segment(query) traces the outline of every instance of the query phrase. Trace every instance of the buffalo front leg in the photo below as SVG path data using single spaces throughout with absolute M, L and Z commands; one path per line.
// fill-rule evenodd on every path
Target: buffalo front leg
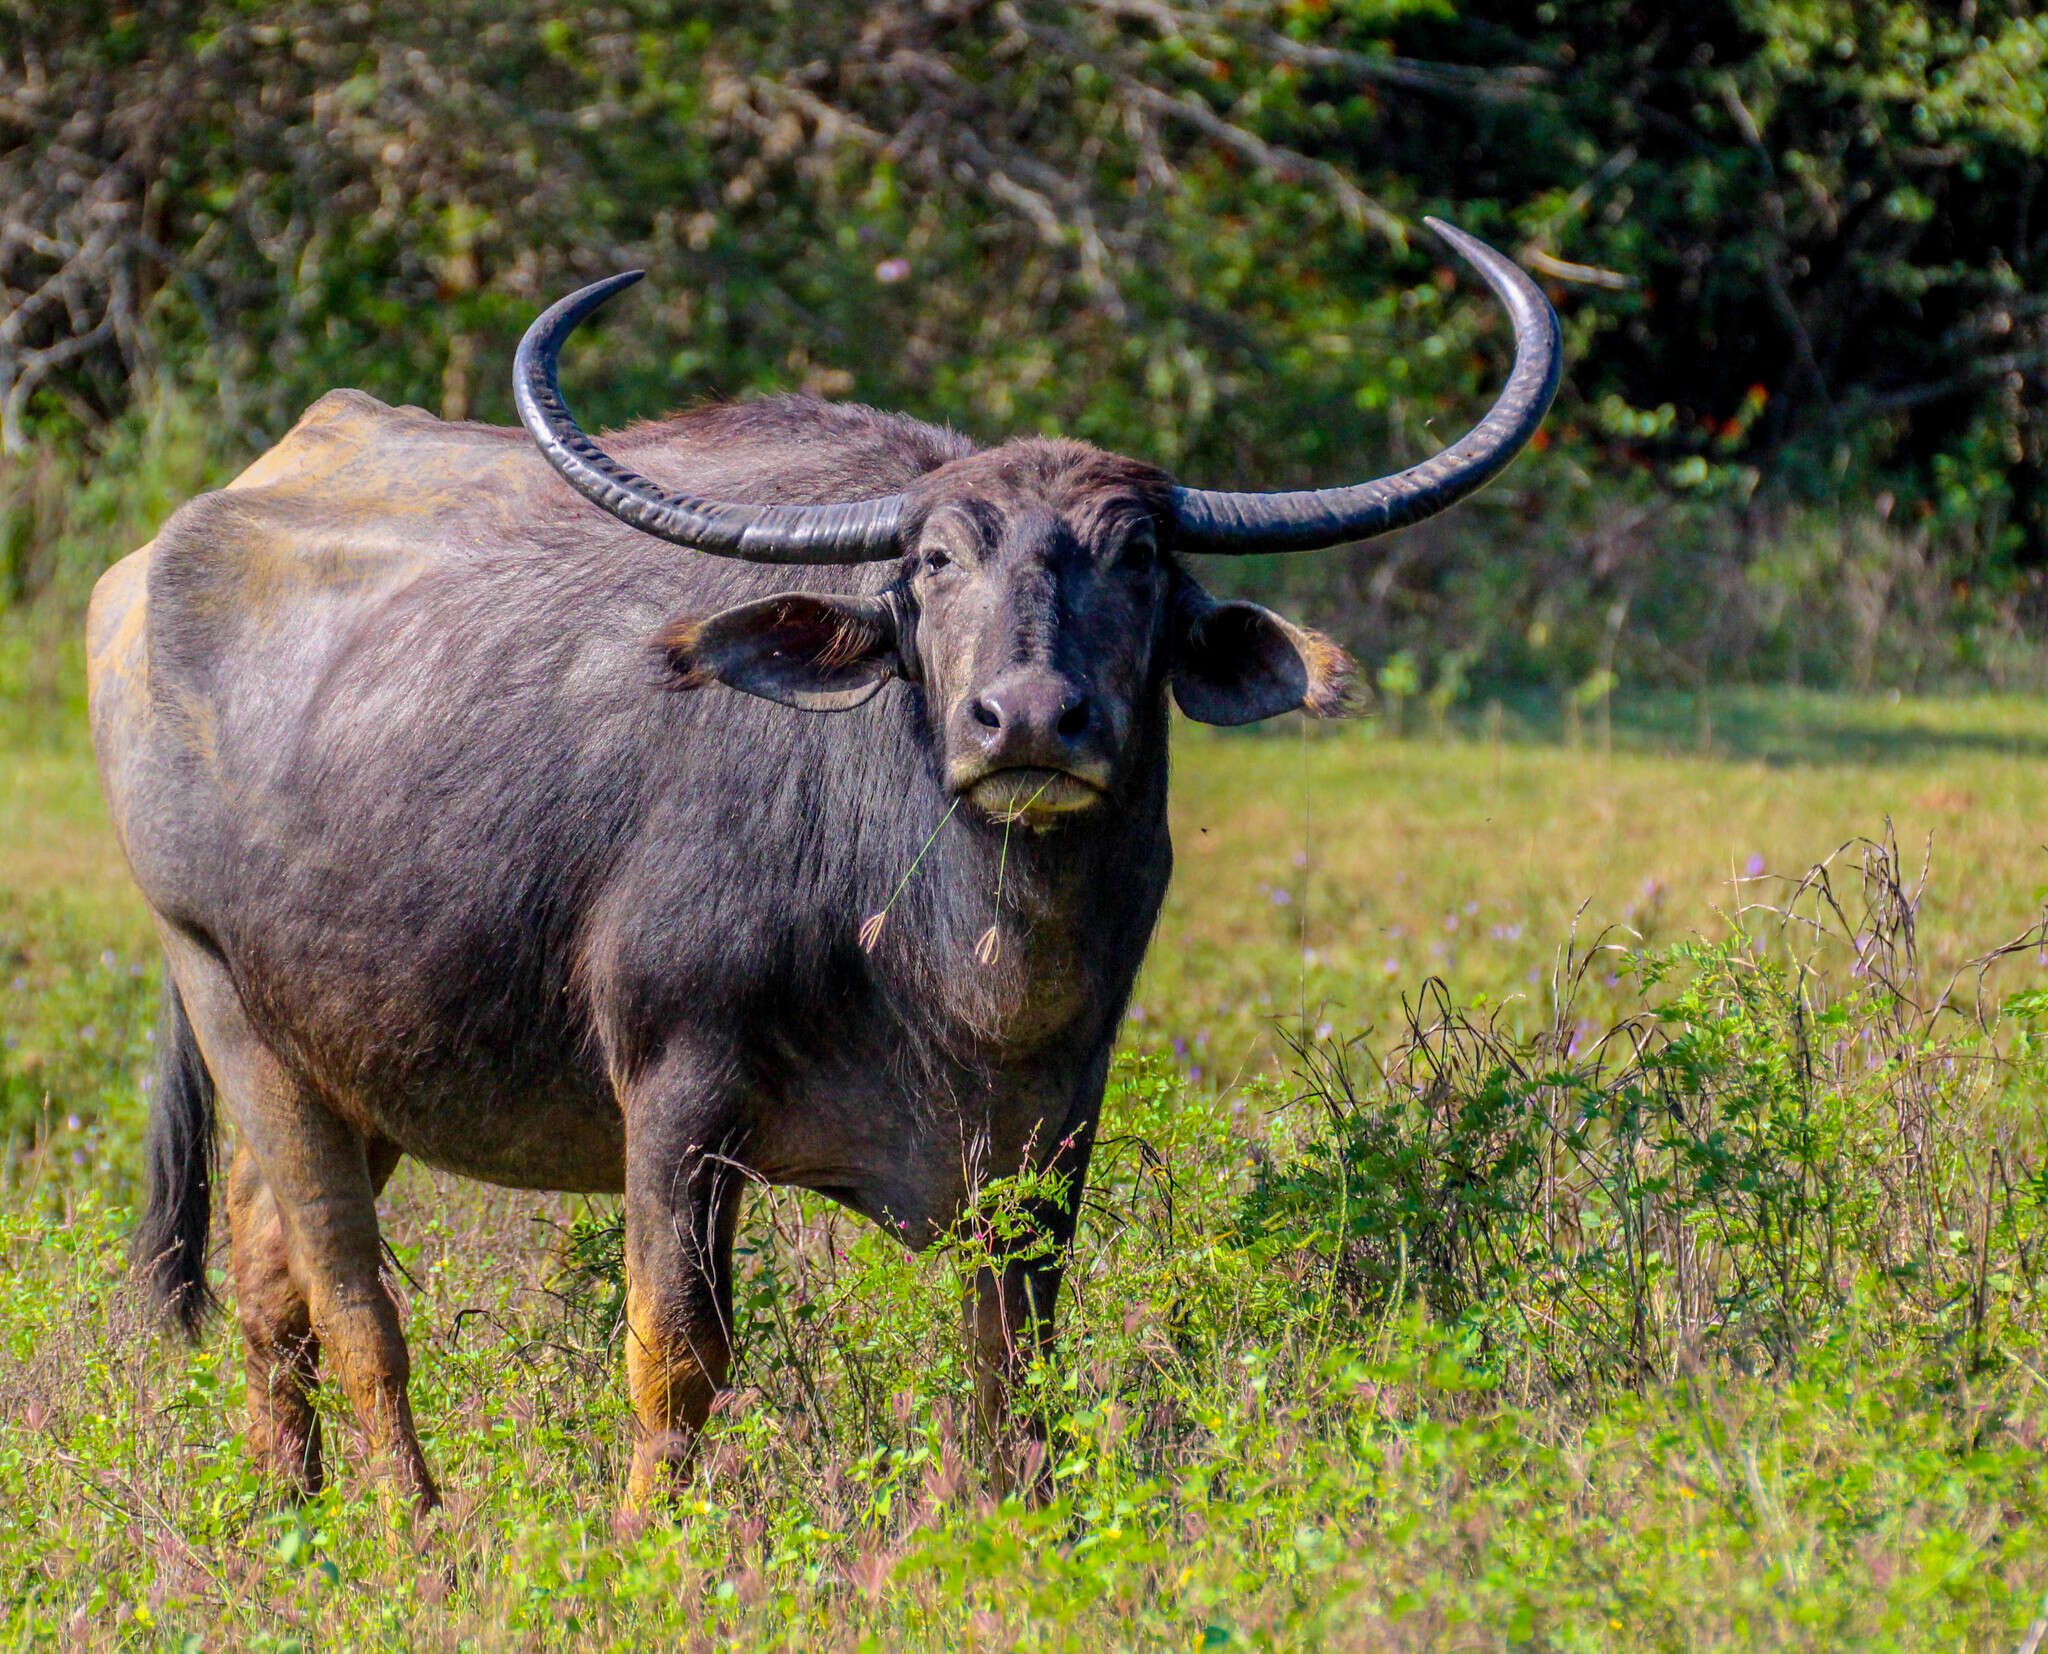
M 743 1185 L 728 1162 L 693 1145 L 670 1145 L 662 1132 L 635 1133 L 629 1124 L 625 1205 L 626 1367 L 635 1420 L 632 1464 L 626 1494 L 627 1506 L 641 1510 L 675 1488 L 718 1391 L 725 1386 L 731 1363 L 731 1256 Z
M 260 1463 L 304 1496 L 319 1492 L 324 1482 L 319 1420 L 311 1401 L 320 1348 L 304 1293 L 292 1277 L 284 1227 L 277 1205 L 246 1147 L 237 1151 L 227 1180 L 226 1199 L 237 1317 L 243 1335 L 250 1445 Z M 375 1143 L 369 1155 L 373 1186 L 380 1191 L 401 1155 L 394 1145 Z
M 1026 1203 L 1027 1224 L 1002 1247 L 1008 1254 L 978 1269 L 969 1293 L 966 1319 L 975 1377 L 977 1422 L 992 1451 L 993 1478 L 999 1493 L 1013 1490 L 1023 1476 L 1026 1494 L 1036 1502 L 1049 1494 L 1051 1486 L 1050 1431 L 1043 1410 L 1033 1407 L 1017 1418 L 1014 1403 L 1017 1386 L 1031 1362 L 1047 1351 L 1053 1339 L 1055 1307 L 1075 1230 L 1094 1134 L 1093 1117 L 1062 1138 L 1045 1168 L 1047 1193 Z

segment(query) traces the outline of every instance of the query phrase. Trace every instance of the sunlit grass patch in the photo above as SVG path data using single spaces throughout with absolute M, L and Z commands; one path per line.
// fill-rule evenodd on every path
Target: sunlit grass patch
M 55 890 L 26 896 L 0 886 L 0 1129 L 0 1148 L 10 1163 L 37 1143 L 109 1194 L 128 1191 L 139 1168 L 130 1162 L 140 1122 L 138 1102 L 157 1002 L 159 970 L 154 953 L 108 946 L 95 912 Z
M 1815 741 L 1816 761 L 1788 765 L 1642 750 L 1603 753 L 1510 741 L 1385 739 L 1373 725 L 1255 738 L 1185 727 L 1176 731 L 1173 813 L 1176 877 L 1136 997 L 1133 1036 L 1176 1051 L 1211 1083 L 1285 1066 L 1276 1022 L 1300 1031 L 1394 1025 L 1404 992 L 1434 974 L 1465 1004 L 1483 995 L 1526 1032 L 1548 1018 L 1545 988 L 1552 953 L 1567 937 L 1626 927 L 1619 940 L 1653 947 L 1686 934 L 1727 935 L 1740 909 L 1889 820 L 1914 867 L 1931 848 L 1933 879 L 1920 904 L 1920 947 L 1931 968 L 1951 967 L 2024 928 L 2048 879 L 2048 769 L 2015 734 L 2024 713 L 2048 733 L 2037 704 L 1989 698 L 1873 709 L 1873 720 L 1914 720 L 1951 738 L 1950 746 L 1905 743 L 1880 763 Z M 1585 984 L 1584 1011 L 1601 1018 L 1618 1007 L 1604 972 Z M 1815 696 L 1842 723 L 1862 704 Z

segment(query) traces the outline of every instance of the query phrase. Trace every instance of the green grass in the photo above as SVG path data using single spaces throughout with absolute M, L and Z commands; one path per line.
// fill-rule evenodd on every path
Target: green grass
M 0 1213 L 0 1594 L 8 1647 L 163 1648 L 2015 1648 L 2048 1607 L 2040 1446 L 2048 1434 L 2043 1205 L 2042 958 L 2030 947 L 1991 977 L 1992 1028 L 1933 1006 L 1952 969 L 2029 926 L 2048 880 L 2048 716 L 2016 698 L 1894 703 L 1747 694 L 1715 697 L 1709 754 L 1690 703 L 1624 705 L 1570 749 L 1508 711 L 1441 739 L 1392 739 L 1374 725 L 1250 738 L 1181 730 L 1175 776 L 1176 881 L 1113 1085 L 1058 1358 L 1034 1380 L 1066 1437 L 1049 1510 L 993 1500 L 969 1433 L 956 1308 L 968 1251 L 912 1261 L 821 1203 L 757 1198 L 747 1221 L 739 1378 L 680 1510 L 653 1524 L 615 1518 L 627 1421 L 603 1254 L 609 1206 L 488 1189 L 406 1166 L 385 1200 L 423 1429 L 449 1508 L 413 1526 L 370 1478 L 345 1409 L 327 1420 L 336 1484 L 309 1506 L 285 1507 L 241 1453 L 239 1353 L 228 1324 L 188 1351 L 145 1326 L 122 1266 L 154 963 L 72 719 L 25 714 L 0 754 L 0 997 L 9 1160 Z M 1925 1016 L 1877 990 L 1838 943 L 1783 921 L 1793 876 L 1892 819 L 1911 875 L 1932 838 L 1915 939 Z M 1283 1036 L 1331 1030 L 1306 1084 L 1291 1076 Z M 1848 857 L 1834 884 L 1856 929 L 1864 862 Z M 1575 928 L 1584 968 L 1561 984 L 1556 956 Z M 1435 1016 L 1420 995 L 1433 973 L 1460 1014 Z
M 1273 1018 L 1347 1028 L 1386 1025 L 1425 975 L 1442 975 L 1462 1001 L 1484 994 L 1533 1026 L 1548 1014 L 1543 985 L 1554 952 L 1570 934 L 1652 944 L 1695 931 L 1719 933 L 1744 905 L 1772 900 L 1792 876 L 1891 822 L 1914 861 L 1932 856 L 1919 936 L 1929 969 L 1953 968 L 2034 919 L 2048 872 L 2048 771 L 2029 743 L 2048 738 L 2048 709 L 2016 697 L 1891 704 L 1792 694 L 1775 710 L 1764 696 L 1740 692 L 1717 698 L 1724 727 L 1742 707 L 1758 748 L 1813 752 L 1812 762 L 1776 763 L 1749 754 L 1669 756 L 1617 738 L 1611 753 L 1505 740 L 1385 740 L 1373 724 L 1263 738 L 1182 729 L 1175 757 L 1175 885 L 1138 995 L 1140 1035 L 1182 1040 L 1205 1077 L 1271 1064 Z M 1650 731 L 1677 714 L 1655 699 L 1616 720 L 1618 727 Z M 1896 734 L 1893 756 L 1873 762 L 1865 740 L 1883 729 Z M 1586 1014 L 1613 1010 L 1594 988 Z

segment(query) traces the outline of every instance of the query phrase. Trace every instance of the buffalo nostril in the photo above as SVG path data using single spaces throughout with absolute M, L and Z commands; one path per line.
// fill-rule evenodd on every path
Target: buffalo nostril
M 972 706 L 972 715 L 977 723 L 990 729 L 1000 729 L 1002 724 L 1000 709 L 992 701 L 985 699 L 977 699 Z
M 1090 721 L 1090 706 L 1083 698 L 1072 703 L 1062 709 L 1056 724 L 1057 733 L 1069 740 L 1077 737 L 1087 729 Z

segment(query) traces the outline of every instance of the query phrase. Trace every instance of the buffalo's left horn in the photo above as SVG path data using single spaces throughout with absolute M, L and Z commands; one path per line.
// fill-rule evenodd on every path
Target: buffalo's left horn
M 633 270 L 585 287 L 550 306 L 525 332 L 514 361 L 514 397 L 522 422 L 548 460 L 574 488 L 601 508 L 644 532 L 703 552 L 767 563 L 847 563 L 884 560 L 900 555 L 899 530 L 905 503 L 901 494 L 847 503 L 793 506 L 719 502 L 670 493 L 607 455 L 576 423 L 560 397 L 557 359 L 563 341 L 584 318 L 620 291 L 641 280 L 643 272 Z
M 1235 493 L 1179 488 L 1172 495 L 1178 547 L 1191 552 L 1236 554 L 1311 550 L 1372 537 L 1432 516 L 1484 485 L 1506 467 L 1536 432 L 1560 383 L 1561 348 L 1557 318 L 1543 294 L 1516 264 L 1482 242 L 1440 219 L 1426 218 L 1426 225 L 1478 272 L 1508 310 L 1514 327 L 1517 359 L 1507 384 L 1488 414 L 1459 441 L 1429 459 L 1398 473 L 1354 486 L 1286 493 Z

